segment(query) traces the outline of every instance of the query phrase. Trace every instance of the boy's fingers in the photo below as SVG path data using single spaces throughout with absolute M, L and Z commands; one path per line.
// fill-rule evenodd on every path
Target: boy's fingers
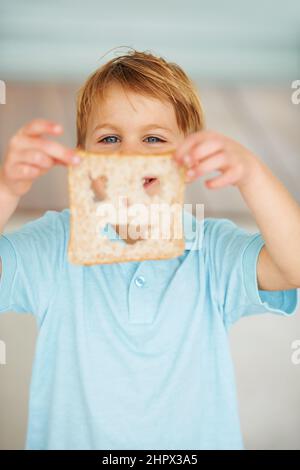
M 62 163 L 68 165 L 72 163 L 72 159 L 75 154 L 75 150 L 68 148 L 61 144 L 57 142 L 37 137 L 34 138 L 30 137 L 22 136 L 16 141 L 15 145 L 15 149 L 18 153 L 21 151 L 29 150 L 34 151 L 38 150 L 44 153 L 48 156 L 57 159 L 58 163 Z
M 55 122 L 43 119 L 35 119 L 24 126 L 19 130 L 19 134 L 33 137 L 35 136 L 39 136 L 46 133 L 51 134 L 59 134 L 63 129 L 61 125 Z
M 179 162 L 183 162 L 184 158 L 184 156 L 188 154 L 190 150 L 191 147 L 197 143 L 198 143 L 199 139 L 198 133 L 194 133 L 185 138 L 184 142 L 183 143 L 179 145 L 174 154 L 174 158 Z
M 202 160 L 197 164 L 189 169 L 187 173 L 187 176 L 192 177 L 197 176 L 195 177 L 201 176 L 209 172 L 221 170 L 221 169 L 226 168 L 226 158 L 224 154 L 225 153 L 219 152 L 215 154 Z
M 183 161 L 188 170 L 198 165 L 204 160 L 208 159 L 219 153 L 223 153 L 223 142 L 216 140 L 207 140 L 202 143 L 194 145 L 190 150 L 188 154 L 183 155 Z
M 48 169 L 52 167 L 55 163 L 55 161 L 45 153 L 43 151 L 32 149 L 27 149 L 29 150 L 22 151 L 18 160 L 21 163 L 25 163 L 33 165 L 41 168 Z
M 13 173 L 14 179 L 19 180 L 31 180 L 36 178 L 40 175 L 42 170 L 36 166 L 23 163 L 19 163 L 13 166 Z
M 219 152 L 223 150 L 223 144 L 224 143 L 219 140 L 215 140 L 211 139 L 212 140 L 207 140 L 198 144 L 197 144 L 192 148 L 191 153 L 196 159 L 196 160 L 200 160 L 206 158 Z
M 210 189 L 220 188 L 229 185 L 234 185 L 238 178 L 238 176 L 235 170 L 236 169 L 231 168 L 220 175 L 216 177 L 212 178 L 209 179 L 205 181 L 205 185 Z
M 174 155 L 176 160 L 183 162 L 183 157 L 187 154 L 189 154 L 190 149 L 197 144 L 203 141 L 203 137 L 201 132 L 197 132 L 187 136 L 184 140 L 177 148 Z
M 186 156 L 190 156 L 190 152 L 194 150 L 195 147 L 205 142 L 205 140 L 211 139 L 216 140 L 217 140 L 216 135 L 211 131 L 201 131 L 191 134 L 185 138 L 183 142 L 179 145 L 174 155 L 175 159 L 181 162 L 184 162 L 184 157 Z

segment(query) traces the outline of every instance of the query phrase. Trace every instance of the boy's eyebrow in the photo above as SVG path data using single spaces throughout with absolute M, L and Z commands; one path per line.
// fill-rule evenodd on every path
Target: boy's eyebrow
M 173 131 L 169 128 L 164 126 L 162 126 L 156 123 L 152 123 L 142 127 L 142 129 L 146 130 L 149 129 L 159 129 L 166 130 L 171 132 Z
M 152 129 L 158 129 L 165 130 L 171 132 L 173 131 L 170 128 L 166 127 L 164 127 L 156 123 L 151 123 L 153 124 L 147 124 L 147 125 L 142 127 L 143 130 Z M 93 133 L 98 130 L 102 128 L 110 128 L 114 129 L 119 130 L 118 126 L 116 126 L 110 123 L 104 123 L 100 125 L 98 125 L 94 128 Z

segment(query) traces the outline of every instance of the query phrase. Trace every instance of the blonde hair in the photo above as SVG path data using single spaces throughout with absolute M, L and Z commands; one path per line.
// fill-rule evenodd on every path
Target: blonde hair
M 194 83 L 178 65 L 148 52 L 140 52 L 133 49 L 126 54 L 113 58 L 90 75 L 79 91 L 77 97 L 77 146 L 84 149 L 89 116 L 96 99 L 104 98 L 107 87 L 113 83 L 119 84 L 125 88 L 141 94 L 168 101 L 173 104 L 178 126 L 184 135 L 201 130 L 204 126 L 204 116 L 202 106 Z

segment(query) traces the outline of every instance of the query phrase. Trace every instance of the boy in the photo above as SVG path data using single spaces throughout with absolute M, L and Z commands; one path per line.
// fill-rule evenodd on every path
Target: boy
M 19 230 L 1 237 L 0 244 L 2 271 L 0 290 L 0 311 L 32 312 L 36 317 L 39 329 L 30 393 L 29 418 L 26 449 L 243 449 L 238 415 L 233 371 L 227 336 L 227 329 L 242 316 L 267 312 L 290 315 L 297 309 L 297 289 L 300 285 L 300 208 L 285 188 L 260 159 L 238 143 L 217 133 L 204 130 L 202 108 L 192 82 L 178 66 L 147 53 L 134 51 L 109 61 L 89 78 L 79 93 L 77 116 L 77 147 L 92 151 L 115 151 L 150 154 L 173 150 L 177 162 L 189 166 L 188 182 L 217 169 L 221 174 L 204 183 L 212 189 L 235 185 L 245 200 L 261 231 L 253 236 L 227 219 L 208 218 L 201 222 L 185 212 L 184 221 L 186 244 L 184 255 L 173 259 L 76 267 L 68 262 L 69 210 L 47 211 L 43 217 L 26 224 Z M 1 232 L 16 208 L 20 198 L 29 190 L 34 180 L 57 164 L 69 165 L 78 163 L 76 151 L 46 139 L 45 134 L 57 135 L 63 130 L 58 124 L 37 119 L 19 130 L 10 142 L 0 173 Z M 187 227 L 191 217 L 198 228 L 194 234 L 189 233 Z M 201 247 L 199 232 L 204 229 Z

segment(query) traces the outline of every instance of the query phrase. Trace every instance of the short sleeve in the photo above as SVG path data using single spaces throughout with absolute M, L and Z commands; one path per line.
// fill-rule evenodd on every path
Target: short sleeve
M 56 288 L 60 272 L 64 261 L 66 246 L 66 232 L 63 213 L 51 210 L 46 212 L 43 216 L 31 222 L 24 224 L 20 229 L 10 233 L 6 233 L 0 236 L 0 254 L 2 265 L 2 272 L 0 280 L 0 312 L 13 311 L 19 313 L 30 313 L 42 317 L 47 309 Z
M 228 219 L 205 218 L 204 235 L 205 258 L 207 265 L 214 296 L 218 303 L 225 324 L 230 325 L 242 317 L 254 314 L 269 313 L 291 315 L 296 311 L 298 300 L 298 289 L 267 291 L 258 289 L 257 276 L 257 264 L 259 253 L 265 242 L 260 232 L 251 234 Z

